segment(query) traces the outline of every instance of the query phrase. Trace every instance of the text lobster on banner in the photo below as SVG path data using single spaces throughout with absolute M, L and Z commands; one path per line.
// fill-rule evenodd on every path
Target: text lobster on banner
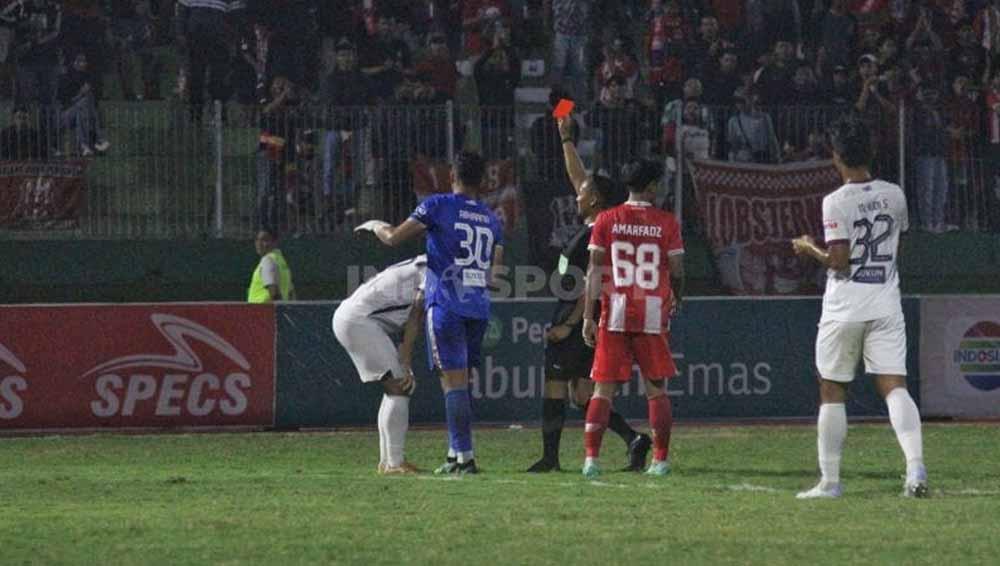
M 813 263 L 795 256 L 790 243 L 791 239 L 806 234 L 822 240 L 822 198 L 840 186 L 840 178 L 831 161 L 822 161 L 777 165 L 760 165 L 700 160 L 690 162 L 700 216 L 723 283 L 731 293 L 741 295 L 803 294 L 817 292 L 825 273 Z

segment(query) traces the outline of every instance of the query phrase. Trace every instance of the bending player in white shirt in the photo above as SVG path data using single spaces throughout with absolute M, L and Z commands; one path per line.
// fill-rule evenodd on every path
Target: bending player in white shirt
M 366 282 L 338 307 L 333 317 L 332 325 L 335 336 L 348 352 L 364 383 L 380 382 L 384 392 L 378 416 L 378 427 L 380 438 L 380 458 L 377 471 L 384 474 L 400 474 L 415 473 L 419 470 L 404 459 L 405 440 L 409 419 L 409 401 L 415 385 L 411 364 L 413 346 L 422 326 L 423 312 L 423 287 L 427 261 L 426 255 L 420 255 L 391 266 Z M 399 334 L 403 335 L 398 354 L 393 337 Z
M 827 249 L 819 248 L 808 234 L 793 240 L 795 253 L 814 258 L 829 269 L 816 345 L 816 363 L 819 373 L 821 404 L 818 419 L 818 456 L 822 479 L 813 489 L 797 494 L 800 499 L 837 497 L 841 495 L 840 466 L 842 447 L 847 430 L 845 403 L 848 384 L 854 379 L 858 363 L 863 356 L 866 372 L 875 375 L 876 388 L 886 401 L 892 426 L 905 456 L 907 471 L 903 495 L 922 498 L 928 494 L 926 472 L 923 461 L 921 422 L 917 407 L 906 388 L 906 334 L 901 302 L 897 261 L 900 234 L 909 228 L 905 195 L 899 186 L 872 178 L 869 169 L 872 151 L 870 134 L 858 117 L 843 117 L 830 128 L 834 163 L 846 184 L 823 199 L 823 219 Z

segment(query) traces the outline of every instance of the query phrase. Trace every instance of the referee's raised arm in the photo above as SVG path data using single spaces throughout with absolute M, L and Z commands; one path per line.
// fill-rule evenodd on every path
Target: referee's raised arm
M 582 185 L 587 178 L 587 174 L 577 151 L 574 138 L 574 120 L 569 116 L 557 119 L 567 173 L 576 193 L 580 193 Z

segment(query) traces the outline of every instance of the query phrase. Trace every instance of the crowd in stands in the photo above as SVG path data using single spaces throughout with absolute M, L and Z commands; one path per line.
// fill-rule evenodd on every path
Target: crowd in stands
M 553 93 L 578 101 L 580 127 L 596 134 L 598 166 L 613 176 L 622 162 L 642 151 L 671 155 L 679 145 L 687 155 L 761 164 L 826 158 L 823 126 L 834 113 L 860 112 L 878 134 L 878 174 L 892 180 L 900 178 L 898 137 L 904 119 L 913 195 L 920 202 L 923 229 L 989 229 L 988 212 L 1000 199 L 994 180 L 1000 160 L 1000 0 L 68 0 L 12 0 L 0 12 L 0 49 L 13 73 L 11 125 L 0 133 L 0 153 L 4 159 L 45 158 L 54 152 L 88 155 L 109 151 L 98 107 L 110 97 L 100 76 L 115 75 L 117 96 L 127 100 L 172 98 L 188 105 L 190 123 L 200 123 L 211 114 L 206 102 L 219 99 L 257 107 L 262 137 L 258 177 L 264 197 L 289 191 L 288 165 L 308 156 L 328 198 L 339 202 L 340 220 L 361 186 L 387 180 L 407 185 L 408 167 L 380 166 L 376 176 L 370 163 L 406 163 L 414 150 L 438 159 L 445 154 L 446 120 L 434 110 L 393 115 L 392 107 L 433 109 L 446 101 L 478 102 L 480 147 L 489 160 L 516 156 L 514 103 L 518 86 L 553 87 Z M 31 124 L 29 114 L 39 108 L 56 108 L 62 140 Z M 530 145 L 539 159 L 556 156 L 550 125 L 541 121 Z M 285 204 L 264 205 L 261 221 L 273 221 Z M 975 199 L 977 213 L 956 218 L 955 208 Z M 533 75 L 523 63 L 542 60 L 544 72 Z M 407 200 L 410 191 L 382 192 L 383 198 Z M 352 109 L 385 107 L 383 118 Z M 455 136 L 461 146 L 467 123 L 458 123 Z M 311 123 L 287 119 L 310 110 Z

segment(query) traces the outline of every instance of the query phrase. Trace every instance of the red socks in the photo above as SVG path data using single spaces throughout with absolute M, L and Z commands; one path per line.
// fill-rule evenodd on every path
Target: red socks
M 587 408 L 584 441 L 586 452 L 586 456 L 590 458 L 598 458 L 604 431 L 607 427 L 609 421 L 611 409 L 611 400 L 604 398 L 595 396 L 590 401 Z
M 669 445 L 672 426 L 672 407 L 668 395 L 662 395 L 648 401 L 648 409 L 650 426 L 653 433 L 654 453 L 654 459 L 658 461 L 662 461 L 667 459 L 669 455 Z M 590 420 L 588 412 L 588 425 Z

